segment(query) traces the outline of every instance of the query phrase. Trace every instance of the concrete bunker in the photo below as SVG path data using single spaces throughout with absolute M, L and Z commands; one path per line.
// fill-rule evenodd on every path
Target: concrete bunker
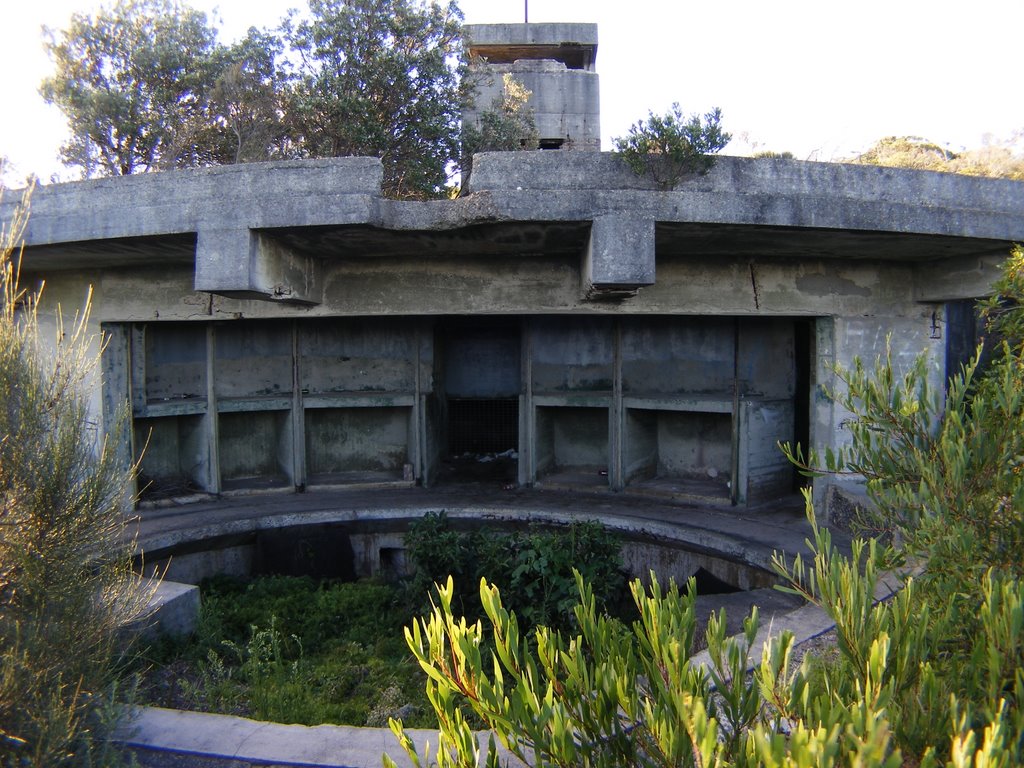
M 794 472 L 777 450 L 776 442 L 807 438 L 806 407 L 812 360 L 806 342 L 811 322 L 803 319 L 670 316 L 538 316 L 477 318 L 420 316 L 137 323 L 106 327 L 108 334 L 125 342 L 106 346 L 107 367 L 131 369 L 134 453 L 141 463 L 140 491 L 150 499 L 268 489 L 310 489 L 486 481 L 553 488 L 622 490 L 742 505 L 786 495 L 794 490 Z
M 20 271 L 24 282 L 46 281 L 39 317 L 52 325 L 94 285 L 91 329 L 107 334 L 102 376 L 90 381 L 92 409 L 101 428 L 128 458 L 142 456 L 141 488 L 154 499 L 268 490 L 436 486 L 480 477 L 454 457 L 502 455 L 492 477 L 504 486 L 602 489 L 747 506 L 792 492 L 795 478 L 775 447 L 781 439 L 837 450 L 849 440 L 842 427 L 848 414 L 825 393 L 836 381 L 832 367 L 890 352 L 898 368 L 925 352 L 935 360 L 933 386 L 973 347 L 968 300 L 986 293 L 1012 243 L 1024 239 L 1024 185 L 1012 181 L 775 158 L 719 158 L 709 174 L 683 177 L 672 190 L 631 172 L 614 152 L 536 152 L 480 153 L 457 199 L 420 202 L 383 199 L 379 158 L 339 158 L 238 165 L 42 186 L 34 192 Z M 505 74 L 518 75 L 529 89 L 541 139 L 564 149 L 600 149 L 597 28 L 584 23 L 468 26 L 477 73 L 495 89 Z M 827 503 L 828 480 L 814 485 L 815 501 Z M 9 217 L 16 196 L 0 200 L 0 219 Z M 486 107 L 495 93 L 481 90 L 476 105 Z M 115 418 L 127 400 L 131 423 Z M 480 117 L 467 105 L 466 122 Z

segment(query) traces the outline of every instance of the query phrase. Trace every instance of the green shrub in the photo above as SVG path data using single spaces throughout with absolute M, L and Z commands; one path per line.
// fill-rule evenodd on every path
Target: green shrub
M 87 327 L 89 305 L 67 326 L 58 318 L 55 339 L 40 338 L 39 294 L 20 290 L 17 279 L 18 244 L 25 218 L 21 215 L 7 230 L 0 230 L 0 766 L 104 765 L 119 760 L 103 739 L 117 712 L 111 705 L 125 648 L 121 629 L 139 615 L 149 595 L 131 571 L 123 511 L 132 471 L 118 460 L 114 446 L 98 439 L 83 385 L 98 363 Z
M 1024 590 L 1019 583 L 986 579 L 977 643 L 966 668 L 948 657 L 947 639 L 958 631 L 949 618 L 922 614 L 914 580 L 891 601 L 874 603 L 874 591 L 882 567 L 892 562 L 895 552 L 874 542 L 856 541 L 852 558 L 837 553 L 827 532 L 814 524 L 813 562 L 777 565 L 796 589 L 827 611 L 836 622 L 841 663 L 820 664 L 807 657 L 798 669 L 791 669 L 792 634 L 784 631 L 767 645 L 752 677 L 746 674 L 748 653 L 759 627 L 756 610 L 746 619 L 742 636 L 725 638 L 724 616 L 714 616 L 704 632 L 712 664 L 705 671 L 688 656 L 696 629 L 694 581 L 682 593 L 672 584 L 663 592 L 654 576 L 647 591 L 638 580 L 631 587 L 640 618 L 629 627 L 598 612 L 591 589 L 578 577 L 577 633 L 568 635 L 539 626 L 529 643 L 514 613 L 504 608 L 498 587 L 480 582 L 488 630 L 453 614 L 453 581 L 439 587 L 435 609 L 404 632 L 412 653 L 427 675 L 426 688 L 440 731 L 428 764 L 454 766 L 499 765 L 498 743 L 519 759 L 531 765 L 659 766 L 846 766 L 864 768 L 1019 765 L 1022 757 L 1020 702 L 1024 692 Z M 425 764 L 399 722 L 390 725 L 415 766 Z M 481 721 L 492 734 L 485 756 L 469 722 Z
M 945 396 L 932 388 L 924 357 L 899 374 L 887 355 L 870 370 L 858 361 L 851 370 L 835 369 L 844 389 L 831 395 L 852 414 L 850 447 L 820 456 L 786 445 L 783 450 L 808 474 L 839 473 L 863 477 L 871 504 L 861 523 L 882 538 L 855 540 L 850 557 L 838 553 L 806 503 L 814 531 L 813 560 L 775 563 L 790 588 L 824 609 L 836 623 L 837 661 L 804 660 L 799 669 L 790 669 L 791 636 L 785 632 L 766 645 L 759 667 L 748 681 L 744 658 L 756 630 L 757 614 L 750 615 L 740 638 L 724 639 L 720 621 L 711 621 L 706 633 L 712 666 L 702 672 L 687 657 L 694 630 L 692 595 L 632 585 L 640 618 L 630 630 L 598 613 L 589 587 L 579 579 L 578 634 L 566 635 L 539 626 L 533 646 L 523 640 L 515 615 L 504 608 L 497 588 L 481 581 L 480 590 L 495 648 L 487 652 L 482 627 L 454 617 L 452 581 L 447 581 L 431 614 L 405 631 L 407 643 L 427 676 L 426 688 L 441 730 L 433 759 L 438 766 L 477 765 L 482 755 L 466 721 L 469 712 L 493 732 L 486 756 L 487 765 L 498 765 L 497 743 L 532 765 L 669 766 L 794 766 L 1006 768 L 1024 764 L 1024 428 L 1024 250 L 1016 248 L 985 310 L 1000 346 L 986 371 L 973 362 L 951 380 Z M 892 600 L 874 602 L 881 572 L 894 569 L 904 583 Z M 415 765 L 422 764 L 399 721 L 391 726 Z
M 166 641 L 151 648 L 140 694 L 150 704 L 183 706 L 205 711 L 252 716 L 257 719 L 314 725 L 326 722 L 353 725 L 385 725 L 388 717 L 403 708 L 424 718 L 426 706 L 414 661 L 409 658 L 399 632 L 410 613 L 395 587 L 366 581 L 348 583 L 287 576 L 262 576 L 249 581 L 220 576 L 201 583 L 203 602 L 196 635 L 185 641 Z
M 595 521 L 575 521 L 564 529 L 546 529 L 533 525 L 524 533 L 498 534 L 488 531 L 461 532 L 453 530 L 446 513 L 429 513 L 411 524 L 405 540 L 408 555 L 416 570 L 409 590 L 419 601 L 450 576 L 464 595 L 483 578 L 501 586 L 507 604 L 517 611 L 527 626 L 544 625 L 568 629 L 573 625 L 573 610 L 576 600 L 576 586 L 573 569 L 578 569 L 592 587 L 599 607 L 605 610 L 617 608 L 626 589 L 626 579 L 622 569 L 621 545 L 617 537 Z M 476 618 L 483 616 L 482 605 L 471 599 L 457 606 L 462 613 Z
M 613 139 L 615 148 L 636 175 L 650 175 L 662 189 L 673 189 L 686 174 L 706 174 L 715 164 L 714 154 L 726 147 L 732 136 L 721 129 L 721 110 L 716 108 L 702 117 L 696 114 L 685 117 L 678 104 L 674 103 L 670 111 L 661 117 L 650 111 L 647 121 L 639 121 L 631 126 L 627 135 Z

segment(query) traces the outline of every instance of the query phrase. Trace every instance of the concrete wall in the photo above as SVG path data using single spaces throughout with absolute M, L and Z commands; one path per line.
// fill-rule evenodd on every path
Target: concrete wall
M 491 336 L 486 374 L 475 377 L 440 357 L 436 329 L 453 318 L 499 317 L 520 330 L 520 437 L 539 454 L 521 459 L 520 480 L 532 483 L 545 465 L 546 430 L 573 420 L 572 409 L 607 413 L 608 486 L 618 488 L 649 471 L 683 473 L 686 442 L 670 435 L 688 429 L 686 413 L 702 413 L 713 424 L 729 413 L 732 451 L 744 444 L 745 465 L 733 454 L 728 476 L 757 490 L 759 469 L 781 477 L 772 464 L 753 461 L 772 435 L 753 425 L 790 420 L 786 408 L 809 410 L 809 436 L 818 446 L 844 443 L 843 414 L 826 395 L 834 380 L 830 367 L 890 351 L 900 367 L 922 352 L 932 354 L 937 387 L 944 372 L 944 303 L 982 295 L 1011 242 L 1024 239 L 1024 184 L 845 165 L 722 158 L 712 172 L 665 191 L 631 173 L 613 155 L 538 152 L 481 155 L 466 195 L 457 200 L 415 204 L 379 198 L 379 161 L 360 159 L 269 164 L 60 185 L 36 190 L 22 273 L 26 281 L 47 280 L 40 315 L 49 333 L 55 332 L 56 307 L 79 308 L 90 284 L 94 287 L 93 332 L 105 323 L 110 339 L 103 366 L 105 389 L 90 379 L 90 403 L 109 431 L 118 401 L 130 400 L 137 422 L 118 437 L 137 454 L 151 427 L 158 439 L 147 454 L 147 468 L 166 478 L 219 493 L 223 479 L 238 480 L 253 472 L 302 487 L 309 466 L 372 465 L 351 453 L 323 453 L 314 433 L 362 419 L 396 475 L 404 424 L 406 457 L 419 481 L 432 482 L 444 447 L 445 396 L 510 390 L 516 368 L 492 364 L 516 352 Z M 791 329 L 801 317 L 812 324 L 810 347 L 799 360 Z M 355 408 L 381 409 L 375 417 L 348 413 Z M 459 384 L 445 393 L 445 368 Z
M 510 65 L 486 65 L 477 67 L 482 79 L 477 91 L 478 110 L 490 108 L 503 99 L 504 75 L 509 74 L 531 94 L 526 106 L 532 110 L 539 140 L 563 142 L 560 148 L 571 149 L 599 150 L 601 141 L 600 122 L 600 93 L 598 76 L 592 72 L 569 69 L 562 63 L 547 61 L 518 61 Z M 479 121 L 475 113 L 464 113 L 464 119 Z
M 784 461 L 770 461 L 776 441 L 793 439 L 798 366 L 794 358 L 795 320 L 783 318 L 635 315 L 521 316 L 468 323 L 460 317 L 390 317 L 385 319 L 305 317 L 207 322 L 108 322 L 103 326 L 123 343 L 107 345 L 106 368 L 127 372 L 107 380 L 107 396 L 120 385 L 133 404 L 135 456 L 141 456 L 142 490 L 156 496 L 294 486 L 409 481 L 434 482 L 448 442 L 448 400 L 454 398 L 518 403 L 520 474 L 523 484 L 550 482 L 552 474 L 589 472 L 588 483 L 619 489 L 654 478 L 685 479 L 710 477 L 735 488 L 734 500 L 745 502 L 785 491 L 790 473 Z M 756 471 L 779 475 L 777 484 L 755 481 Z
M 386 460 L 341 451 L 352 472 L 386 469 L 392 479 L 402 478 L 405 463 L 415 465 L 418 479 L 432 483 L 443 449 L 443 412 L 430 417 L 435 371 L 431 339 L 417 343 L 402 315 L 443 318 L 453 309 L 529 318 L 536 312 L 587 313 L 538 317 L 527 324 L 535 351 L 526 372 L 535 393 L 604 392 L 610 397 L 614 389 L 615 318 L 621 316 L 622 396 L 663 394 L 678 397 L 714 393 L 728 397 L 736 349 L 740 349 L 742 394 L 748 396 L 793 398 L 791 377 L 771 374 L 793 366 L 793 350 L 785 334 L 793 316 L 817 318 L 810 436 L 816 445 L 839 445 L 847 439 L 841 425 L 846 416 L 826 397 L 825 388 L 834 384 L 828 363 L 850 364 L 856 355 L 869 360 L 882 353 L 889 335 L 897 365 L 906 365 L 922 350 L 933 354 L 936 385 L 940 385 L 944 339 L 932 339 L 932 312 L 942 304 L 917 302 L 913 266 L 868 260 L 839 264 L 826 260 L 757 262 L 735 259 L 697 262 L 669 252 L 658 259 L 658 281 L 622 304 L 590 304 L 579 294 L 580 263 L 556 258 L 492 261 L 484 271 L 470 258 L 339 263 L 327 270 L 327 301 L 317 307 L 301 308 L 195 293 L 187 267 L 157 271 L 147 268 L 104 270 L 88 276 L 65 272 L 50 276 L 42 310 L 49 318 L 57 301 L 83 296 L 89 280 L 96 280 L 94 322 L 146 321 L 141 357 L 153 359 L 133 393 L 148 406 L 184 407 L 192 396 L 205 397 L 207 321 L 220 322 L 211 371 L 218 399 L 284 398 L 276 410 L 254 416 L 251 431 L 244 417 L 225 414 L 226 434 L 209 443 L 204 436 L 214 428 L 207 413 L 184 413 L 165 423 L 139 413 L 134 435 L 137 453 L 154 427 L 143 470 L 169 484 L 216 491 L 255 473 L 279 485 L 306 484 L 304 473 L 322 465 L 300 454 L 311 449 L 307 419 L 285 423 L 292 404 L 290 332 L 272 342 L 267 336 L 298 322 L 302 386 L 308 399 L 351 392 L 421 393 L 420 410 L 414 414 L 413 393 L 397 407 L 405 414 L 406 444 L 380 437 Z M 606 459 L 614 466 L 606 484 L 623 486 L 644 475 L 683 474 L 680 448 L 670 448 L 660 436 L 675 416 L 652 416 L 654 427 L 632 430 L 633 438 L 617 437 L 614 417 L 605 446 L 623 445 L 622 476 L 614 477 L 615 450 Z M 521 477 L 529 483 L 548 472 L 543 424 L 547 405 L 539 410 L 537 465 Z M 219 451 L 240 452 L 242 444 L 257 445 L 259 457 L 240 457 L 218 467 Z M 715 459 L 722 481 L 731 480 L 737 468 Z M 633 439 L 654 444 L 641 459 Z M 399 428 L 397 420 L 385 420 L 382 435 Z M 738 322 L 742 328 L 736 348 L 731 333 Z M 267 321 L 242 332 L 250 318 Z M 98 408 L 101 392 L 95 386 L 91 399 Z M 396 319 L 380 320 L 379 312 L 398 314 Z M 413 360 L 421 348 L 420 369 Z

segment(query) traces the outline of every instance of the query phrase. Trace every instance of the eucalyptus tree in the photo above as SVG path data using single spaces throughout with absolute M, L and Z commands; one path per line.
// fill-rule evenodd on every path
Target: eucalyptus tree
M 384 194 L 398 198 L 438 197 L 444 193 L 449 171 L 458 163 L 463 70 L 461 12 L 453 0 L 426 3 L 419 0 L 309 0 L 308 15 L 289 17 L 281 31 L 294 63 L 287 110 L 293 138 L 303 155 L 311 157 L 366 155 L 381 157 L 384 167 Z
M 101 8 L 95 15 L 74 13 L 66 30 L 46 30 L 46 48 L 55 65 L 55 73 L 44 80 L 40 89 L 45 100 L 60 107 L 68 121 L 70 138 L 61 150 L 65 164 L 82 168 L 84 176 L 121 175 L 181 165 L 212 163 L 208 147 L 186 140 L 188 127 L 197 124 L 206 108 L 208 94 L 215 81 L 225 52 L 205 14 L 171 0 L 118 0 L 113 6 Z

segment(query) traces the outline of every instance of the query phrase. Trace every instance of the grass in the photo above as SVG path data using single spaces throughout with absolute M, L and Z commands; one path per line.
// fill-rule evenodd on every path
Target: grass
M 186 641 L 159 640 L 144 653 L 140 668 L 140 703 L 252 717 L 256 719 L 312 725 L 326 723 L 382 727 L 390 716 L 401 716 L 409 726 L 428 726 L 433 722 L 424 692 L 423 674 L 406 648 L 402 629 L 410 620 L 414 607 L 401 588 L 370 581 L 347 583 L 283 576 L 266 576 L 247 581 L 218 576 L 201 584 L 203 606 L 198 631 Z

